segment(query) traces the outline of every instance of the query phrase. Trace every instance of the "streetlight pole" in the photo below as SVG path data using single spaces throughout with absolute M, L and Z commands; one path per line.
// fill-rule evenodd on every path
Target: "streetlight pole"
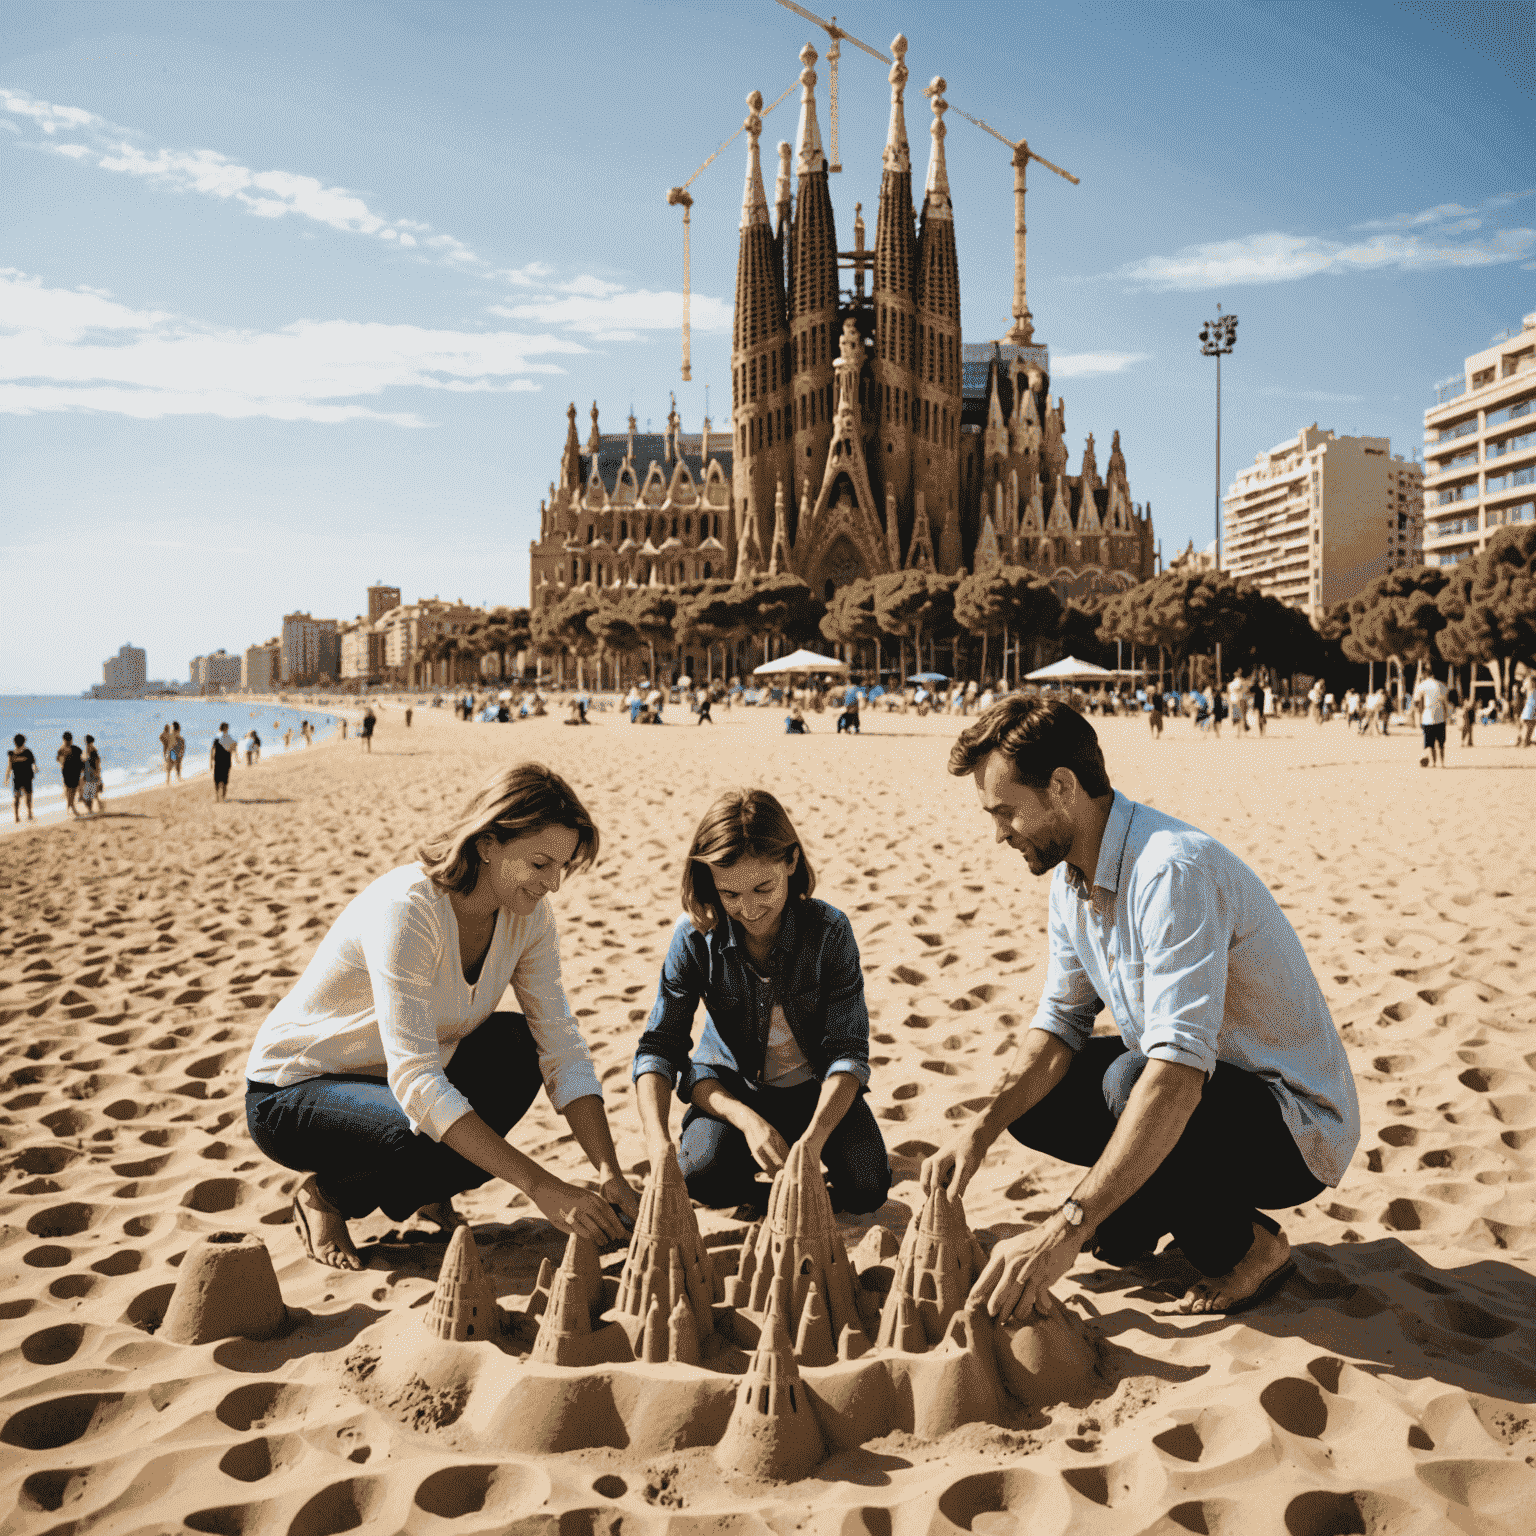
M 1216 405 L 1214 518 L 1215 552 L 1214 570 L 1221 571 L 1222 520 L 1221 493 L 1221 357 L 1232 352 L 1235 346 L 1238 317 L 1234 314 L 1223 314 L 1218 303 L 1216 320 L 1206 322 L 1199 333 L 1202 355 L 1216 358 Z M 1217 690 L 1221 685 L 1221 655 L 1218 641 L 1215 656 Z

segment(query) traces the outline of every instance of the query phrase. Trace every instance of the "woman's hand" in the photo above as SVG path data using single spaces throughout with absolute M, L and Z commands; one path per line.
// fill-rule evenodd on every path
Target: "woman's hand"
M 771 1177 L 783 1168 L 788 1157 L 789 1147 L 782 1135 L 766 1120 L 754 1115 L 748 1125 L 742 1127 L 748 1148 L 757 1164 Z
M 583 1190 L 551 1176 L 528 1193 L 543 1215 L 560 1231 L 585 1238 L 601 1247 L 614 1240 L 623 1241 L 627 1234 L 604 1193 Z
M 616 1206 L 632 1219 L 638 1217 L 639 1199 L 633 1188 L 615 1169 L 600 1170 L 599 1194 L 612 1206 Z

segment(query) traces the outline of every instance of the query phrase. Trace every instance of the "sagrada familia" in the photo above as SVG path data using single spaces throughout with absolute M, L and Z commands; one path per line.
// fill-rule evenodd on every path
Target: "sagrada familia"
M 774 212 L 770 214 L 760 165 L 761 94 L 749 95 L 747 172 L 741 219 L 732 352 L 731 432 L 684 434 L 674 402 L 663 433 L 600 433 L 594 402 L 589 437 L 581 442 L 573 403 L 558 477 L 541 509 L 540 538 L 531 544 L 531 598 L 538 607 L 579 585 L 618 588 L 794 572 L 823 598 L 852 579 L 911 568 L 982 572 L 1003 564 L 1026 565 L 1051 581 L 1063 598 L 1122 589 L 1154 574 L 1151 510 L 1133 505 L 1117 431 L 1102 476 L 1090 434 L 1076 474 L 1068 474 L 1063 400 L 1049 400 L 1049 349 L 1036 342 L 1024 292 L 1023 180 L 1017 154 L 1014 324 L 999 342 L 962 342 L 958 258 L 945 158 L 944 79 L 929 86 L 931 147 L 921 210 L 915 215 L 904 108 L 906 39 L 892 42 L 891 105 L 873 250 L 858 213 L 853 251 L 839 251 L 815 98 L 815 50 L 805 47 L 792 198 L 790 145 L 781 142 Z M 853 270 L 852 290 L 839 289 L 839 262 Z

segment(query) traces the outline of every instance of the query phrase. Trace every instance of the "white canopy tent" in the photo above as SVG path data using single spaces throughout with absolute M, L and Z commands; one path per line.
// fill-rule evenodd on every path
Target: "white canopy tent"
M 1114 681 L 1120 674 L 1090 662 L 1084 662 L 1071 656 L 1026 674 L 1027 680 L 1037 682 L 1088 682 L 1105 683 Z
M 753 669 L 753 676 L 770 676 L 789 673 L 837 672 L 845 674 L 848 670 L 848 663 L 801 648 L 786 656 L 763 664 Z

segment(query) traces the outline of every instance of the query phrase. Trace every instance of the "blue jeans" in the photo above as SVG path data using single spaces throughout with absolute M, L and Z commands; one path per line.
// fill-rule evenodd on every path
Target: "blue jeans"
M 1205 1276 L 1226 1273 L 1244 1256 L 1252 1242 L 1254 1223 L 1276 1234 L 1281 1228 L 1265 1211 L 1290 1208 L 1312 1200 L 1326 1188 L 1307 1167 L 1281 1115 L 1278 1100 L 1259 1077 L 1222 1061 L 1217 1065 L 1179 1141 L 1142 1186 L 1098 1227 L 1094 1248 L 1109 1263 L 1126 1263 L 1171 1232 L 1186 1258 Z M 1026 1147 L 1068 1163 L 1091 1167 L 1104 1152 L 1148 1059 L 1127 1049 L 1118 1037 L 1094 1036 L 1076 1053 L 1061 1083 L 1008 1129 Z
M 740 1130 L 690 1105 L 684 1116 L 679 1143 L 679 1160 L 691 1198 L 708 1207 L 721 1208 L 749 1204 L 766 1211 L 769 1185 L 757 1179 L 760 1170 Z M 822 1155 L 834 1209 L 860 1214 L 876 1211 L 885 1203 L 891 1183 L 891 1169 L 882 1136 L 865 1096 L 860 1093 L 828 1139 Z M 719 1071 L 722 1085 L 793 1143 L 804 1133 L 813 1119 L 822 1084 L 816 1080 L 783 1089 L 754 1085 L 735 1072 Z
M 414 1131 L 388 1084 L 377 1076 L 328 1074 L 283 1087 L 247 1081 L 246 1118 L 253 1141 L 265 1155 L 286 1168 L 315 1174 L 320 1193 L 348 1220 L 380 1210 L 393 1220 L 404 1220 L 419 1208 L 481 1185 L 493 1176 L 446 1145 Z M 542 1085 L 537 1049 L 523 1014 L 497 1011 L 459 1043 L 445 1074 L 498 1136 L 504 1136 L 524 1116 Z

